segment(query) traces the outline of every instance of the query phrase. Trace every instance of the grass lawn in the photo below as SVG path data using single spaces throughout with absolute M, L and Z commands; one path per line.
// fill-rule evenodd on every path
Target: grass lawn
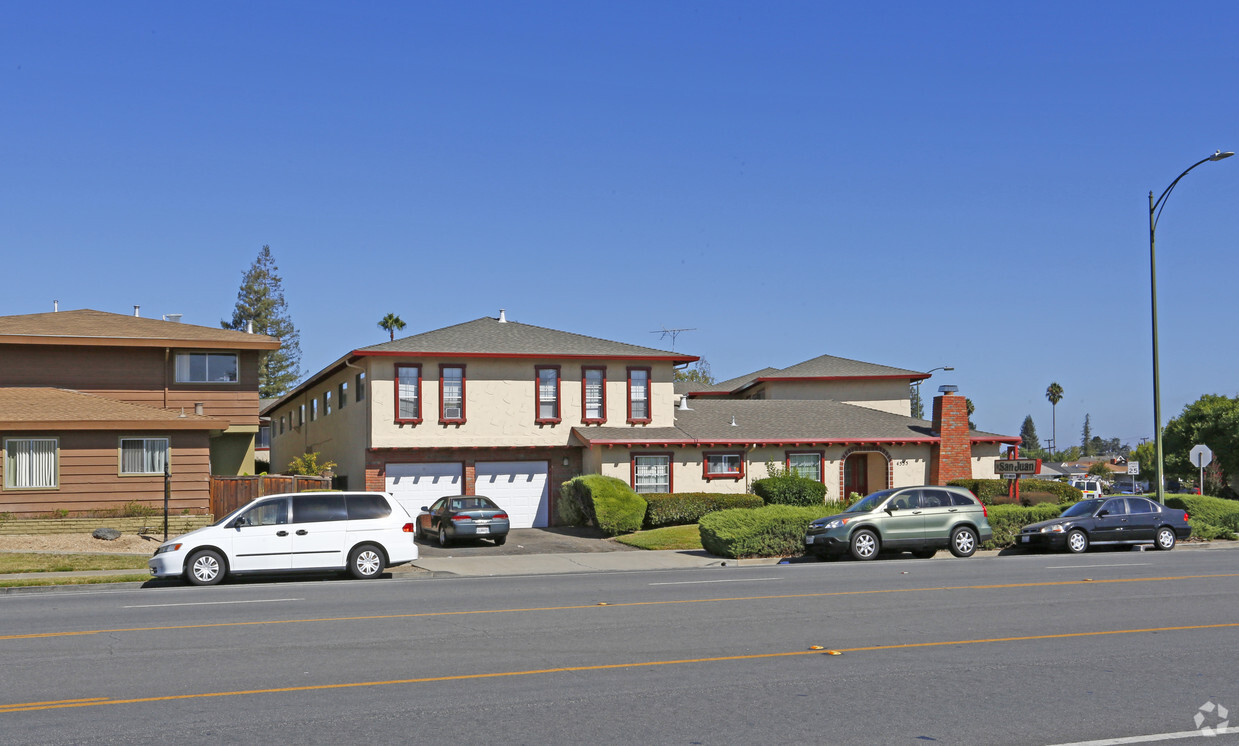
M 616 540 L 627 545 L 648 550 L 698 550 L 702 549 L 699 530 L 697 524 L 692 524 L 681 526 L 673 526 L 638 532 L 631 534 L 617 537 Z
M 16 573 L 64 572 L 90 570 L 119 570 L 146 569 L 148 557 L 142 556 L 77 554 L 54 554 L 6 552 L 0 554 L 0 574 Z
M 48 586 L 115 583 L 124 582 L 144 582 L 150 580 L 149 574 L 130 574 L 122 575 L 79 577 L 39 578 L 37 575 L 28 580 L 0 580 L 0 588 L 15 587 Z

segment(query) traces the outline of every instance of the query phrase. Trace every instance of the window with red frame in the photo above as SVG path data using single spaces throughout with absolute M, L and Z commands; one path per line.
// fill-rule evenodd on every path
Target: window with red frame
M 586 424 L 599 424 L 605 422 L 605 368 L 599 367 L 585 367 L 583 371 L 582 383 L 583 403 L 583 411 L 582 422 Z
M 802 453 L 788 452 L 786 459 L 786 467 L 788 471 L 818 482 L 822 481 L 821 465 L 822 459 L 822 454 L 815 452 L 806 452 Z
M 705 453 L 704 475 L 706 479 L 719 478 L 734 478 L 743 476 L 743 463 L 741 454 L 737 453 Z
M 560 371 L 558 366 L 540 366 L 536 368 L 537 378 L 537 423 L 556 423 L 560 421 L 560 390 L 559 379 Z
M 421 399 L 420 395 L 421 381 L 421 365 L 396 365 L 397 410 L 396 421 L 417 423 L 421 421 Z
M 457 423 L 465 421 L 464 399 L 465 395 L 465 370 L 463 366 L 440 366 L 440 387 L 441 409 L 440 421 Z
M 647 422 L 651 421 L 650 410 L 650 370 L 646 368 L 629 368 L 628 373 L 628 398 L 629 422 Z

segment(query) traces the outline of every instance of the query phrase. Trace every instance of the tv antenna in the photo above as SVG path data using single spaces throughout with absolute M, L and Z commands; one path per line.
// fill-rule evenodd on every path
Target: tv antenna
M 664 326 L 661 330 L 650 331 L 650 333 L 660 334 L 660 340 L 670 336 L 672 344 L 671 343 L 672 350 L 670 351 L 675 352 L 675 347 L 676 339 L 680 333 L 688 331 L 695 331 L 697 328 L 681 328 L 669 329 Z

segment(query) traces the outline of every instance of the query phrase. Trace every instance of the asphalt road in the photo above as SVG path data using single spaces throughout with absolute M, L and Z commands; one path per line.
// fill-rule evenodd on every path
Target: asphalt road
M 525 743 L 861 743 L 1046 744 L 1198 732 L 1193 718 L 1207 702 L 1238 713 L 1239 552 L 1175 551 L 831 563 L 536 577 L 303 581 L 0 596 L 0 743 Z M 1236 743 L 1239 737 L 1226 734 L 1207 743 Z M 1217 725 L 1216 706 L 1202 724 Z

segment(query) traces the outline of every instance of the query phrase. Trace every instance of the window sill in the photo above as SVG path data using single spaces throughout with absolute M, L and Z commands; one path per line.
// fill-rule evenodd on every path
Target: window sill
M 600 425 L 605 424 L 606 420 L 605 418 L 592 418 L 588 419 L 582 419 L 581 422 L 582 425 Z
M 394 420 L 394 424 L 401 425 L 417 425 L 423 422 L 423 418 L 408 418 L 404 419 L 398 418 Z
M 738 473 L 714 474 L 708 474 L 704 475 L 704 479 L 708 480 L 721 479 L 727 479 L 738 480 L 743 478 L 743 473 Z
M 548 418 L 546 419 L 539 419 L 535 420 L 535 424 L 540 425 L 553 425 L 561 423 L 563 419 L 557 418 Z

